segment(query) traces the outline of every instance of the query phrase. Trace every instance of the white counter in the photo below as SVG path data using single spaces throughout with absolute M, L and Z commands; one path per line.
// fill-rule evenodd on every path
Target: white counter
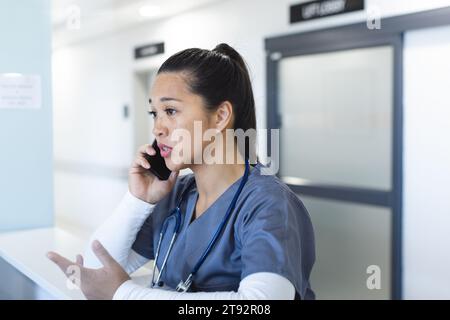
M 0 257 L 10 265 L 12 270 L 16 269 L 18 275 L 25 275 L 35 286 L 35 292 L 31 295 L 27 294 L 26 298 L 39 299 L 85 299 L 83 295 L 79 289 L 71 289 L 67 284 L 67 279 L 61 270 L 45 256 L 48 251 L 54 251 L 74 261 L 76 254 L 82 254 L 87 243 L 79 238 L 64 230 L 59 228 L 45 228 L 43 229 L 37 229 L 4 233 L 0 233 Z M 11 277 L 8 272 L 0 273 L 0 289 L 7 290 L 15 290 L 17 280 L 9 279 L 3 277 Z M 132 278 L 137 282 L 144 283 L 149 280 L 149 271 L 143 267 L 142 269 L 133 274 Z

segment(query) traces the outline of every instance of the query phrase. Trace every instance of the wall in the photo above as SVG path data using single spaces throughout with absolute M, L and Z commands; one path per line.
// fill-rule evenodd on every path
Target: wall
M 16 0 L 0 0 L 0 74 L 9 73 L 19 73 L 29 75 L 40 75 L 42 87 L 42 107 L 38 109 L 18 109 L 6 108 L 0 109 L 0 231 L 19 229 L 51 225 L 53 221 L 53 194 L 52 113 L 51 90 L 51 73 L 50 69 L 51 57 L 50 1 L 46 0 L 42 1 Z
M 450 235 L 449 231 L 450 221 L 450 101 L 449 85 L 450 81 L 450 26 L 407 33 L 405 39 L 404 66 L 405 91 L 404 102 L 405 114 L 404 175 L 404 289 L 406 298 L 417 299 L 425 298 L 450 299 Z

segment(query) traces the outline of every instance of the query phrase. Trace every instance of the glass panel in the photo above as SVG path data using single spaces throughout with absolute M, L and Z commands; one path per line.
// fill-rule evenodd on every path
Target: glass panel
M 312 287 L 316 294 L 317 299 L 389 299 L 391 287 L 391 211 L 387 208 L 314 198 L 305 196 L 300 196 L 302 201 L 310 213 L 314 227 L 316 242 L 316 260 L 311 277 Z M 379 279 L 380 289 L 369 289 L 366 282 L 370 276 L 370 285 L 377 285 L 376 280 L 372 277 L 380 275 Z M 375 273 L 370 268 L 370 273 L 366 273 L 369 266 L 379 266 Z
M 285 58 L 280 61 L 279 76 L 279 103 L 282 120 L 281 137 L 281 175 L 305 179 L 313 182 L 390 190 L 391 182 L 391 149 L 393 82 L 393 47 L 383 46 Z

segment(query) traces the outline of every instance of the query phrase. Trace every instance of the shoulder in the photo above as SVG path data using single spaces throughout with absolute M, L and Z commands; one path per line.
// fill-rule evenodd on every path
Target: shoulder
M 259 169 L 251 176 L 246 187 L 250 196 L 254 197 L 254 204 L 268 205 L 273 206 L 278 206 L 282 203 L 287 203 L 291 206 L 302 208 L 303 210 L 304 206 L 298 195 L 293 192 L 289 187 L 275 175 L 263 175 Z
M 245 222 L 256 219 L 264 219 L 277 220 L 281 223 L 285 223 L 291 220 L 310 220 L 309 215 L 304 205 L 298 195 L 293 192 L 290 188 L 275 175 L 263 175 L 257 167 L 255 172 L 253 172 L 244 189 L 243 196 L 244 204 L 241 209 L 243 210 L 242 218 Z

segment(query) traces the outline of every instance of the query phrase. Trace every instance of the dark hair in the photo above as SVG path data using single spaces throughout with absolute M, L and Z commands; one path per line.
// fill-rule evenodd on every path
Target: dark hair
M 241 129 L 245 131 L 249 129 L 256 129 L 256 124 L 255 105 L 252 87 L 248 71 L 246 64 L 241 56 L 237 51 L 227 44 L 221 43 L 212 50 L 193 48 L 186 49 L 175 54 L 168 58 L 161 66 L 158 71 L 158 74 L 165 72 L 186 72 L 187 76 L 186 80 L 191 92 L 202 97 L 207 110 L 216 110 L 222 102 L 228 101 L 232 104 L 234 116 L 234 130 Z M 248 139 L 245 140 L 245 150 L 240 150 L 241 154 L 247 158 L 253 158 L 256 154 L 256 146 L 249 143 Z

